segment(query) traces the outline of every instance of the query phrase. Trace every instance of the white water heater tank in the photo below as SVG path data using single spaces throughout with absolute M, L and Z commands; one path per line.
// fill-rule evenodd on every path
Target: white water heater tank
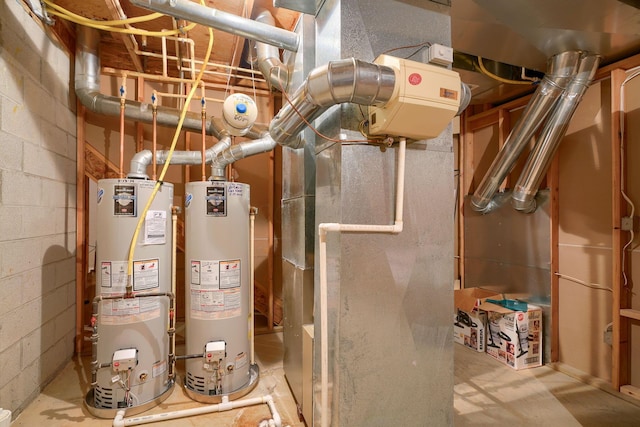
M 257 365 L 251 365 L 251 350 L 250 331 L 251 326 L 250 299 L 250 259 L 249 234 L 250 188 L 247 184 L 219 181 L 203 181 L 186 183 L 185 216 L 185 256 L 186 260 L 185 331 L 186 355 L 203 355 L 187 358 L 185 364 L 186 371 L 185 390 L 188 396 L 197 401 L 208 403 L 220 402 L 223 395 L 235 399 L 249 392 L 257 385 L 258 377 Z
M 169 346 L 168 325 L 169 297 L 165 296 L 106 299 L 99 302 L 98 315 L 91 321 L 97 324 L 97 335 L 94 347 L 97 369 L 96 382 L 87 395 L 85 403 L 91 413 L 97 417 L 112 418 L 118 409 L 127 407 L 127 414 L 136 414 L 157 405 L 171 393 L 174 382 L 169 376 Z M 122 297 L 126 291 L 130 244 L 142 212 L 152 193 L 156 181 L 134 179 L 103 179 L 98 182 L 96 214 L 96 258 L 96 295 L 107 297 Z M 173 203 L 173 185 L 165 182 L 160 188 L 143 220 L 136 242 L 132 268 L 132 294 L 171 293 L 172 251 L 172 232 L 171 211 Z

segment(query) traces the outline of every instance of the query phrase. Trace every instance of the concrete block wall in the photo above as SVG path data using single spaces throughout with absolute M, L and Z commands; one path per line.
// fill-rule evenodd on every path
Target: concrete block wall
M 75 322 L 75 239 L 76 139 L 75 99 L 69 89 L 72 69 L 69 55 L 48 37 L 39 24 L 32 19 L 18 0 L 3 0 L 0 4 L 0 407 L 12 410 L 15 417 L 42 389 L 71 358 L 74 348 Z

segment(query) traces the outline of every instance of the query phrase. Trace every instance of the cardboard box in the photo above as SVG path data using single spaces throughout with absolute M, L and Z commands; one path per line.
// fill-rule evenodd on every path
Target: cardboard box
M 496 304 L 485 302 L 480 305 L 479 310 L 485 311 L 487 315 L 487 334 L 486 353 L 516 370 L 541 366 L 543 350 L 542 345 L 542 308 L 531 304 L 527 304 L 527 311 L 515 311 Z
M 469 313 L 459 309 L 454 316 L 454 342 L 461 344 L 474 350 L 480 352 L 484 352 L 486 345 L 486 331 L 487 317 L 486 312 L 475 310 Z
M 486 312 L 476 309 L 488 298 L 501 299 L 501 296 L 495 294 L 495 292 L 479 288 L 468 288 L 454 291 L 454 305 L 455 309 L 454 318 L 454 342 L 458 343 L 479 352 L 485 352 L 487 330 L 486 332 L 487 317 Z

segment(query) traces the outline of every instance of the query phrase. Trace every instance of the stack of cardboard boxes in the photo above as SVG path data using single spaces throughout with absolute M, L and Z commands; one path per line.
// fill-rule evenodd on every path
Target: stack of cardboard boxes
M 542 311 L 541 307 L 521 302 L 513 296 L 505 294 L 497 294 L 493 291 L 480 288 L 469 288 L 454 291 L 454 341 L 479 352 L 483 352 L 515 369 L 521 369 L 542 366 Z

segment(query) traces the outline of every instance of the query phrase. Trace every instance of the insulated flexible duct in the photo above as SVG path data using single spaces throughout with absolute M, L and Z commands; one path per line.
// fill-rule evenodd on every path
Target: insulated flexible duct
M 503 146 L 471 198 L 471 207 L 476 211 L 486 213 L 491 211 L 495 206 L 491 202 L 500 185 L 512 170 L 523 151 L 552 109 L 577 72 L 582 53 L 578 51 L 569 51 L 552 56 L 548 62 L 548 71 L 522 115 L 509 135 Z
M 181 19 L 197 23 L 249 39 L 265 43 L 294 52 L 298 49 L 298 37 L 296 33 L 275 27 L 270 25 L 204 6 L 189 0 L 131 0 L 132 4 L 143 8 L 162 13 Z
M 395 85 L 395 74 L 393 69 L 386 66 L 365 62 L 351 58 L 330 62 L 311 71 L 307 78 L 291 97 L 291 102 L 285 105 L 271 122 L 269 129 L 270 135 L 278 144 L 294 148 L 300 148 L 305 144 L 298 136 L 305 126 L 323 113 L 327 108 L 340 103 L 351 102 L 362 105 L 384 104 L 391 99 Z
M 598 55 L 590 53 L 583 53 L 578 72 L 567 87 L 542 130 L 539 140 L 530 154 L 523 170 L 515 186 L 512 196 L 512 206 L 517 210 L 527 213 L 535 212 L 536 206 L 535 196 L 542 181 L 559 146 L 561 140 L 578 105 L 589 86 L 598 68 L 600 60 Z

